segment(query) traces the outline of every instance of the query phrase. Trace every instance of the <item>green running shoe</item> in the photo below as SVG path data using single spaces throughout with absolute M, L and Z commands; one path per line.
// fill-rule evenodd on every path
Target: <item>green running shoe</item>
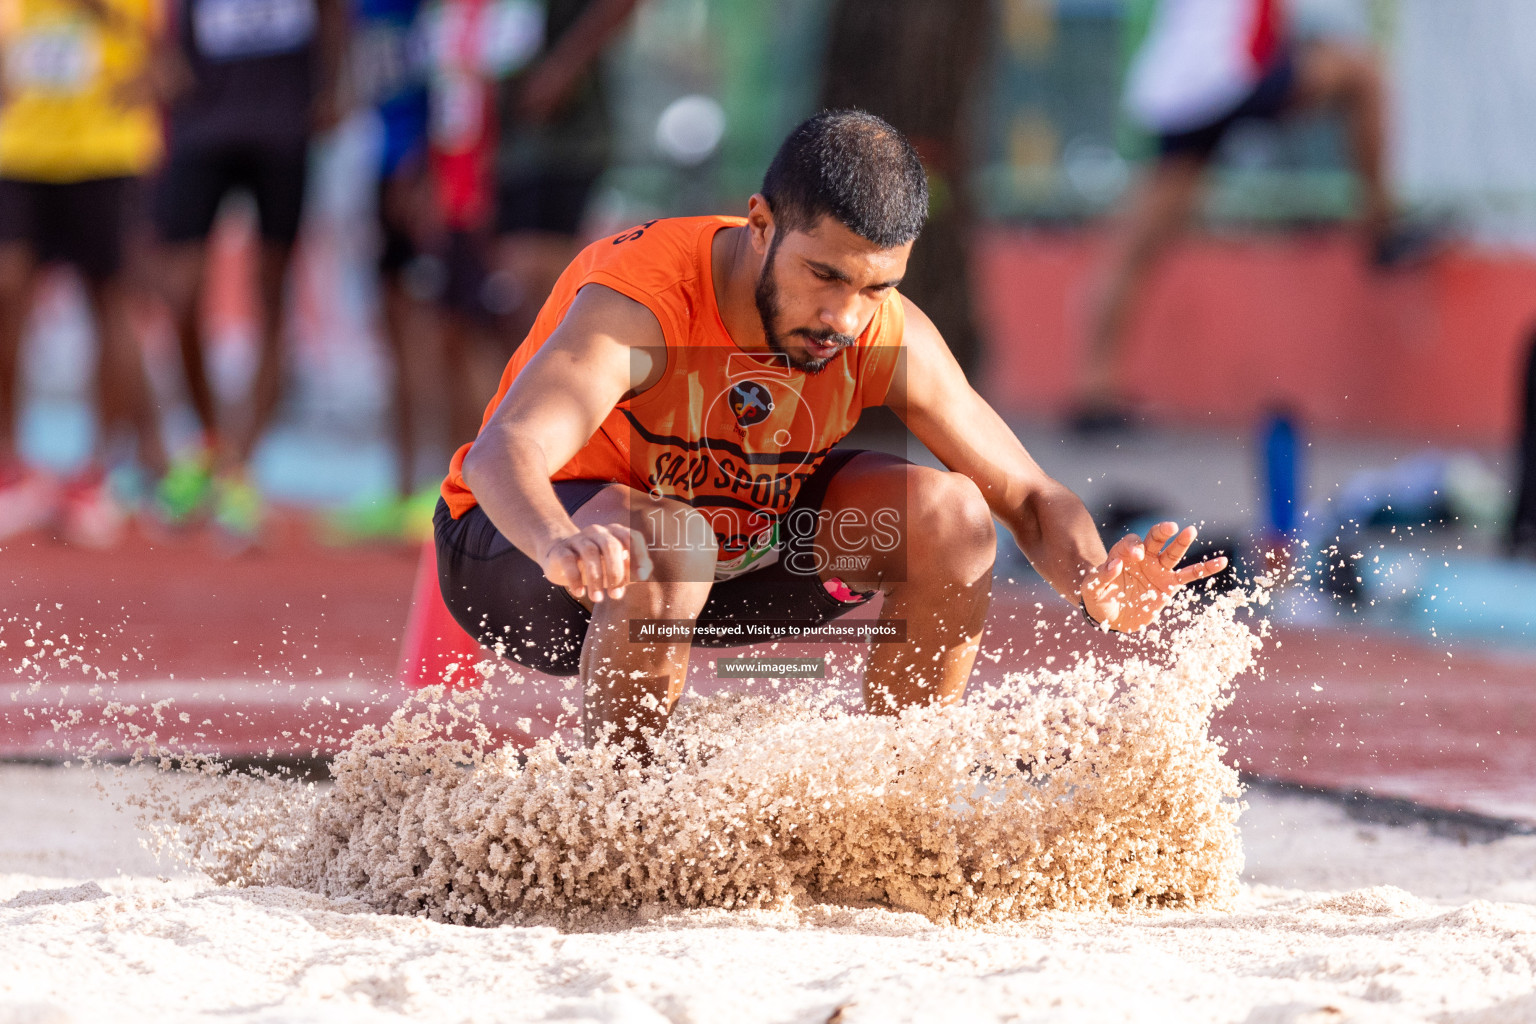
M 378 496 L 364 498 L 326 514 L 320 522 L 319 535 L 325 543 L 336 545 L 379 542 L 419 544 L 433 536 L 433 518 L 439 495 L 439 489 L 433 485 L 403 498 Z
M 157 517 L 167 525 L 176 526 L 185 525 L 206 511 L 211 501 L 214 481 L 206 455 L 201 453 L 196 456 L 176 459 L 155 487 L 154 506 Z
M 401 539 L 416 545 L 430 539 L 434 536 L 434 518 L 440 495 L 440 487 L 436 484 L 419 490 L 402 501 Z
M 332 510 L 321 519 L 320 536 L 325 543 L 339 545 L 385 541 L 393 541 L 399 537 L 401 530 L 403 505 L 397 498 L 377 496 L 359 500 L 342 508 Z
M 264 506 L 259 490 L 242 477 L 231 475 L 218 477 L 213 484 L 213 523 L 230 540 L 243 545 L 253 544 L 259 534 L 264 517 Z

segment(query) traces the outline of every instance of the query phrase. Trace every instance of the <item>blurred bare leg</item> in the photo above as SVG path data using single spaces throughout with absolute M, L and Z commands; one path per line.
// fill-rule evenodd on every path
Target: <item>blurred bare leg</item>
M 508 355 L 469 315 L 451 308 L 442 308 L 439 313 L 444 379 L 448 382 L 447 393 L 450 447 L 454 449 L 475 439 L 478 434 L 486 405 L 494 394 Z
M 533 325 L 538 313 L 561 274 L 580 251 L 580 242 L 573 237 L 556 233 L 526 231 L 497 238 L 495 257 L 497 270 L 506 275 L 516 284 L 521 298 L 517 306 L 509 315 L 507 329 L 513 347 L 521 342 Z
M 1195 156 L 1177 156 L 1161 158 L 1133 193 L 1127 209 L 1113 229 L 1107 257 L 1099 269 L 1089 296 L 1086 364 L 1077 397 L 1085 409 L 1116 408 L 1125 400 L 1120 390 L 1130 314 L 1149 275 L 1170 243 L 1181 233 L 1195 202 L 1207 162 Z
M 245 467 L 275 414 L 281 398 L 284 341 L 286 334 L 285 302 L 287 277 L 292 260 L 293 246 L 265 241 L 261 248 L 259 272 L 259 295 L 263 320 L 259 333 L 260 347 L 256 371 L 251 384 L 248 411 L 234 440 L 232 455 L 236 466 Z
M 436 227 L 434 215 L 436 196 L 433 180 L 417 160 L 407 160 L 381 184 L 378 213 L 386 247 L 380 273 L 383 336 L 394 362 L 393 403 L 393 429 L 397 455 L 396 486 L 399 497 L 409 497 L 417 482 L 418 429 L 425 413 L 433 409 L 434 388 L 442 385 L 444 375 L 437 328 L 429 305 L 408 286 L 410 267 L 428 247 L 421 240 Z
M 86 291 L 93 314 L 100 353 L 96 387 L 96 401 L 98 418 L 97 461 L 101 460 L 106 442 L 115 428 L 125 426 L 132 429 L 138 441 L 138 456 L 145 469 L 157 478 L 165 473 L 169 464 L 161 436 L 158 412 L 153 403 L 141 349 L 127 317 L 127 295 L 120 277 L 103 281 L 86 283 Z
M 449 447 L 455 451 L 458 447 L 473 440 L 478 430 L 478 422 L 473 419 L 473 407 L 466 394 L 472 382 L 468 329 L 461 314 L 449 309 L 439 309 L 439 335 L 442 351 L 444 378 L 447 384 Z
M 30 313 L 36 265 L 30 246 L 20 242 L 0 243 L 0 468 L 18 460 L 17 434 L 19 407 L 19 361 L 21 345 Z
M 411 337 L 421 333 L 423 314 L 420 303 L 413 299 L 402 285 L 398 273 L 390 273 L 381 281 L 384 335 L 394 363 L 393 403 L 395 444 L 398 455 L 396 485 L 399 496 L 406 497 L 412 492 L 416 478 L 416 435 L 418 416 L 424 405 L 421 393 L 425 382 L 412 365 Z
M 1384 235 L 1393 221 L 1393 204 L 1385 173 L 1385 91 L 1377 61 L 1371 52 L 1332 41 L 1319 41 L 1307 45 L 1298 54 L 1295 104 L 1301 109 L 1334 108 L 1344 113 L 1353 162 L 1363 188 L 1365 230 L 1374 238 Z
M 207 373 L 203 345 L 201 315 L 206 246 L 200 242 L 189 242 L 166 247 L 160 256 L 160 289 L 169 307 L 176 334 L 180 358 L 189 400 L 207 444 L 218 450 L 221 441 L 216 400 Z

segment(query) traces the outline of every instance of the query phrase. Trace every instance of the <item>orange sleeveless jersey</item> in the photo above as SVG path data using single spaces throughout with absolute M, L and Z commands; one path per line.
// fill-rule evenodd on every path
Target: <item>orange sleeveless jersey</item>
M 779 518 L 789 511 L 801 486 L 833 446 L 853 428 L 863 408 L 883 404 L 897 366 L 904 326 L 902 299 L 894 291 L 880 306 L 863 334 L 817 375 L 794 370 L 781 355 L 746 353 L 733 343 L 718 313 L 712 276 L 711 243 L 719 229 L 744 225 L 743 218 L 696 217 L 655 220 L 589 245 L 561 275 L 528 336 L 508 364 L 483 419 L 488 420 L 520 372 L 562 320 L 581 287 L 599 283 L 645 305 L 656 316 L 665 337 L 668 361 L 663 377 L 645 392 L 616 406 L 589 441 L 552 479 L 602 479 L 685 501 L 709 517 L 720 544 L 717 574 L 724 579 L 775 560 Z M 470 444 L 456 451 L 441 492 L 455 519 L 477 504 L 460 471 Z

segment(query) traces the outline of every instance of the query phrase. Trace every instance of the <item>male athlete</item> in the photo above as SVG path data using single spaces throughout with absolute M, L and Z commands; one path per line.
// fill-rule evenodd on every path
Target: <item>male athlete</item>
M 464 628 L 527 668 L 583 678 L 587 740 L 637 741 L 660 730 L 684 687 L 690 644 L 631 636 L 630 620 L 819 625 L 883 592 L 882 621 L 905 621 L 906 641 L 873 644 L 864 681 L 865 706 L 875 714 L 961 698 L 976 655 L 989 603 L 997 517 L 1050 585 L 1094 620 L 1130 632 L 1150 622 L 1179 586 L 1222 570 L 1225 558 L 1177 569 L 1196 532 L 1165 522 L 1106 551 L 1081 500 L 1042 472 L 1002 420 L 972 389 L 929 319 L 896 291 L 928 208 L 924 169 L 907 139 L 872 114 L 847 111 L 819 114 L 793 130 L 773 161 L 745 216 L 657 220 L 588 246 L 562 275 L 527 339 L 508 365 L 478 437 L 453 458 L 435 520 L 440 580 L 447 605 Z M 893 455 L 834 447 L 868 406 L 892 407 L 949 471 L 917 466 Z

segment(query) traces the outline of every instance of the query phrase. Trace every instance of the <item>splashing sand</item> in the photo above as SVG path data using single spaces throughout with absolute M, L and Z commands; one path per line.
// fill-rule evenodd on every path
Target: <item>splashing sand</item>
M 1178 613 L 1165 643 L 1144 642 L 1120 665 L 1085 659 L 1063 672 L 1015 675 L 974 689 L 960 707 L 917 709 L 893 719 L 849 713 L 835 691 L 794 690 L 773 697 L 730 695 L 685 702 L 648 766 L 610 746 L 567 750 L 555 739 L 539 741 L 524 755 L 490 746 L 471 699 L 435 697 L 398 711 L 385 726 L 364 728 L 333 764 L 334 786 L 321 790 L 284 780 L 209 775 L 171 800 L 148 799 L 160 836 L 217 881 L 282 886 L 360 901 L 374 910 L 464 924 L 551 922 L 582 928 L 658 907 L 780 910 L 797 903 L 878 904 L 944 922 L 977 924 L 1023 918 L 1048 910 L 1226 907 L 1237 893 L 1242 858 L 1237 829 L 1239 780 L 1207 726 L 1238 675 L 1252 664 L 1261 638 L 1237 618 L 1247 599 L 1229 595 L 1200 610 Z

